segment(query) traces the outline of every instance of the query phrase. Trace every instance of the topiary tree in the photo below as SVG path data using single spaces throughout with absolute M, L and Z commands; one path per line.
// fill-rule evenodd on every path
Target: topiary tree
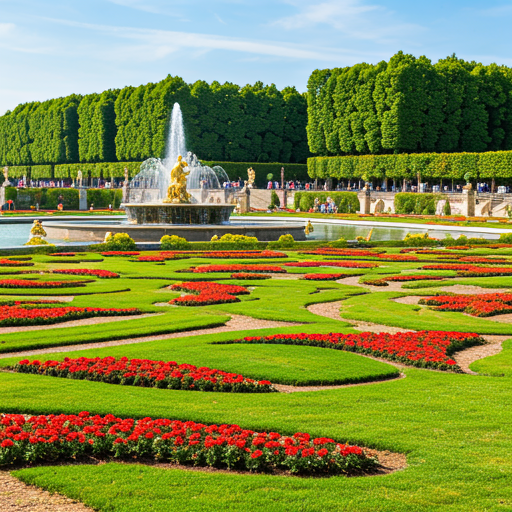
M 136 249 L 136 245 L 133 239 L 126 233 L 117 233 L 114 235 L 110 232 L 108 232 L 105 238 L 105 243 L 101 245 L 105 248 L 101 250 L 118 251 L 132 251 Z

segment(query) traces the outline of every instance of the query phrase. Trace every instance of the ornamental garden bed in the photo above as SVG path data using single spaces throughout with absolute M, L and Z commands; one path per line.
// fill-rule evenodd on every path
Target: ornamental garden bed
M 14 370 L 20 373 L 26 373 L 83 380 L 89 380 L 112 384 L 129 385 L 165 389 L 245 393 L 264 393 L 277 391 L 269 381 L 248 379 L 239 374 L 188 364 L 178 364 L 173 361 L 166 362 L 143 359 L 130 359 L 123 357 L 117 359 L 113 357 L 98 358 L 90 358 L 83 357 L 75 359 L 65 358 L 62 362 L 50 360 L 44 362 L 24 360 L 15 365 Z
M 60 274 L 73 275 L 86 276 L 90 276 L 107 279 L 112 278 L 118 278 L 120 277 L 118 273 L 113 272 L 105 270 L 93 269 L 60 269 L 58 270 L 52 270 L 52 273 Z
M 441 311 L 463 312 L 472 316 L 483 317 L 493 316 L 508 313 L 512 313 L 512 294 L 506 293 L 493 293 L 491 294 L 484 294 L 472 295 L 468 294 L 458 295 L 452 295 L 429 297 L 420 299 L 418 303 L 423 305 L 434 306 L 433 309 Z
M 176 291 L 184 291 L 193 293 L 195 295 L 187 295 L 173 299 L 168 303 L 172 305 L 193 306 L 210 305 L 228 303 L 241 302 L 237 295 L 245 295 L 251 293 L 245 287 L 241 286 L 221 284 L 207 281 L 195 281 L 197 282 L 178 283 L 171 286 L 169 290 Z
M 34 288 L 41 289 L 62 288 L 81 287 L 85 286 L 86 282 L 84 281 L 38 281 L 26 279 L 4 279 L 0 281 L 0 288 Z
M 131 460 L 143 457 L 189 465 L 261 472 L 283 469 L 293 474 L 308 475 L 332 475 L 370 472 L 378 467 L 378 459 L 367 456 L 364 449 L 346 444 L 341 444 L 330 438 L 312 438 L 308 433 L 297 433 L 289 437 L 276 432 L 257 432 L 234 425 L 207 425 L 190 421 L 145 418 L 140 420 L 118 418 L 112 414 L 92 416 L 85 411 L 75 415 L 55 415 L 26 417 L 18 414 L 3 415 L 0 422 L 0 465 L 27 462 L 70 460 L 85 456 Z
M 318 281 L 336 280 L 341 279 L 348 277 L 353 277 L 362 274 L 345 274 L 339 273 L 337 274 L 306 274 L 301 278 L 305 280 Z
M 379 264 L 375 263 L 351 261 L 303 261 L 301 262 L 291 262 L 283 264 L 286 266 L 301 268 L 306 268 L 323 267 L 327 266 L 331 267 L 352 268 L 374 268 L 379 267 Z
M 237 340 L 225 342 L 217 342 L 218 344 L 241 343 L 253 343 L 258 344 L 265 343 L 314 346 L 356 352 L 367 355 L 388 359 L 403 364 L 425 368 L 462 373 L 461 369 L 451 357 L 457 351 L 474 346 L 486 344 L 485 340 L 477 334 L 473 333 L 447 332 L 443 331 L 420 331 L 416 332 L 402 332 L 394 334 L 365 332 L 360 334 L 343 334 L 339 333 L 319 334 L 280 334 L 268 336 L 247 337 Z
M 274 266 L 263 264 L 234 264 L 230 265 L 210 265 L 195 267 L 188 269 L 183 272 L 203 273 L 218 272 L 246 272 L 269 273 L 286 273 L 286 270 L 278 266 Z
M 235 273 L 230 276 L 232 279 L 247 280 L 262 280 L 271 278 L 272 277 L 267 274 L 251 273 L 246 273 L 243 272 L 239 273 Z
M 446 280 L 447 276 L 420 275 L 414 275 L 402 275 L 390 276 L 377 279 L 365 280 L 362 284 L 374 286 L 388 286 L 388 282 L 407 282 L 411 281 L 434 280 Z
M 65 306 L 57 307 L 51 306 L 59 301 L 14 301 L 14 305 L 6 304 L 0 305 L 0 327 L 24 326 L 35 325 L 44 325 L 76 320 L 101 316 L 116 316 L 137 315 L 142 313 L 138 308 L 116 309 L 70 307 Z
M 21 267 L 34 266 L 34 262 L 27 261 L 6 259 L 1 258 L 3 259 L 0 259 L 0 266 L 5 267 Z

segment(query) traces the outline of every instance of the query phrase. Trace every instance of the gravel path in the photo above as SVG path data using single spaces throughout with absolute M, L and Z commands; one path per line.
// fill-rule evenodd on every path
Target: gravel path
M 34 486 L 28 485 L 20 481 L 5 470 L 0 470 L 0 510 L 3 512 L 91 512 L 94 510 L 78 502 L 58 494 L 53 494 Z
M 342 318 L 340 315 L 340 309 L 344 301 L 337 301 L 334 302 L 314 304 L 307 307 L 308 311 L 315 314 L 336 320 L 349 323 L 356 329 L 364 332 L 387 333 L 394 334 L 400 332 L 412 332 L 412 330 L 378 324 L 370 322 L 348 319 Z
M 465 373 L 476 375 L 469 367 L 474 361 L 497 354 L 502 351 L 502 343 L 506 340 L 512 338 L 512 335 L 481 335 L 487 341 L 487 345 L 481 345 L 469 348 L 455 353 L 453 358 Z M 327 317 L 332 319 L 350 323 L 356 329 L 364 332 L 387 333 L 394 334 L 398 332 L 413 332 L 413 329 L 404 329 L 367 322 L 357 321 L 340 317 L 339 311 L 343 301 L 311 305 L 307 309 L 312 313 Z M 384 362 L 403 368 L 404 366 L 382 359 L 380 359 Z
M 273 321 L 254 319 L 254 318 L 241 315 L 232 315 L 230 320 L 228 320 L 224 326 L 179 332 L 160 335 L 142 337 L 103 342 L 66 346 L 16 352 L 4 353 L 0 354 L 0 358 L 21 357 L 50 353 L 58 353 L 89 349 L 141 343 L 168 339 L 219 333 L 247 330 L 266 329 L 293 326 L 303 324 L 292 322 Z
M 34 326 L 8 327 L 0 328 L 0 335 L 19 332 L 24 332 L 44 330 L 71 327 L 92 325 L 136 319 L 151 317 L 158 315 L 159 313 L 155 314 L 149 314 L 137 315 L 97 317 L 71 321 L 54 324 Z

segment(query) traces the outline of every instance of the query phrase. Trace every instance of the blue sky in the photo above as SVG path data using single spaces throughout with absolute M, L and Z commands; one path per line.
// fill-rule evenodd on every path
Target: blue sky
M 346 66 L 363 61 L 374 63 L 388 58 L 399 50 L 416 55 L 426 55 L 434 61 L 455 52 L 459 57 L 486 63 L 495 62 L 512 66 L 510 27 L 512 22 L 512 0 L 425 1 L 387 0 L 225 0 L 221 1 L 189 0 L 168 1 L 164 0 L 0 0 L 0 114 L 22 102 L 47 99 L 74 93 L 86 94 L 107 89 L 158 81 L 169 74 L 182 76 L 188 83 L 197 80 L 232 82 L 242 85 L 259 80 L 282 87 L 292 85 L 305 92 L 310 72 L 317 68 Z

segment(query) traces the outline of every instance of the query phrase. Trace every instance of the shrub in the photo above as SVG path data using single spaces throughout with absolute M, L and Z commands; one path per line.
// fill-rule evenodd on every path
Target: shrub
M 116 233 L 114 236 L 112 233 L 108 233 L 105 239 L 105 243 L 97 246 L 100 250 L 117 251 L 132 251 L 136 249 L 136 245 L 134 241 L 128 234 L 124 233 Z
M 271 195 L 271 202 L 269 206 L 269 209 L 273 209 L 280 206 L 280 200 L 275 190 L 272 190 Z
M 420 234 L 422 233 L 414 234 L 408 233 L 404 239 L 404 246 L 409 247 L 415 247 L 430 246 L 437 245 L 438 241 L 429 237 L 428 233 Z
M 281 248 L 281 249 L 294 247 L 295 243 L 295 241 L 292 235 L 290 234 L 284 234 L 279 237 L 278 241 L 273 241 L 268 243 L 268 248 Z
M 404 192 L 402 193 L 397 193 L 394 200 L 395 210 L 397 214 L 435 215 L 437 205 L 438 201 L 445 198 L 441 194 L 411 193 Z
M 451 214 L 451 208 L 450 203 L 448 199 L 447 198 L 444 206 L 443 209 L 443 215 L 448 216 L 452 215 Z
M 235 235 L 227 233 L 220 238 L 216 235 L 211 239 L 211 243 L 215 250 L 224 250 L 247 249 L 259 249 L 259 243 L 256 237 L 252 237 L 244 235 Z
M 38 236 L 34 236 L 36 237 L 32 237 L 27 243 L 23 244 L 27 246 L 37 245 L 44 245 L 53 246 L 54 248 L 54 244 L 51 244 L 44 239 Z
M 329 246 L 333 248 L 344 248 L 348 247 L 348 243 L 347 242 L 344 238 L 341 238 L 337 240 L 329 243 Z
M 512 244 L 512 233 L 502 233 L 499 238 L 499 242 L 501 243 Z
M 190 244 L 185 238 L 174 235 L 168 236 L 170 235 L 166 235 L 161 238 L 160 242 L 161 246 L 160 245 L 161 250 L 186 250 L 190 248 Z
M 299 209 L 302 211 L 309 211 L 314 205 L 315 198 L 318 198 L 321 203 L 325 203 L 328 196 L 335 202 L 339 213 L 352 213 L 357 212 L 360 208 L 360 204 L 356 192 L 324 192 L 316 191 L 314 192 L 296 192 L 294 198 L 294 210 Z

